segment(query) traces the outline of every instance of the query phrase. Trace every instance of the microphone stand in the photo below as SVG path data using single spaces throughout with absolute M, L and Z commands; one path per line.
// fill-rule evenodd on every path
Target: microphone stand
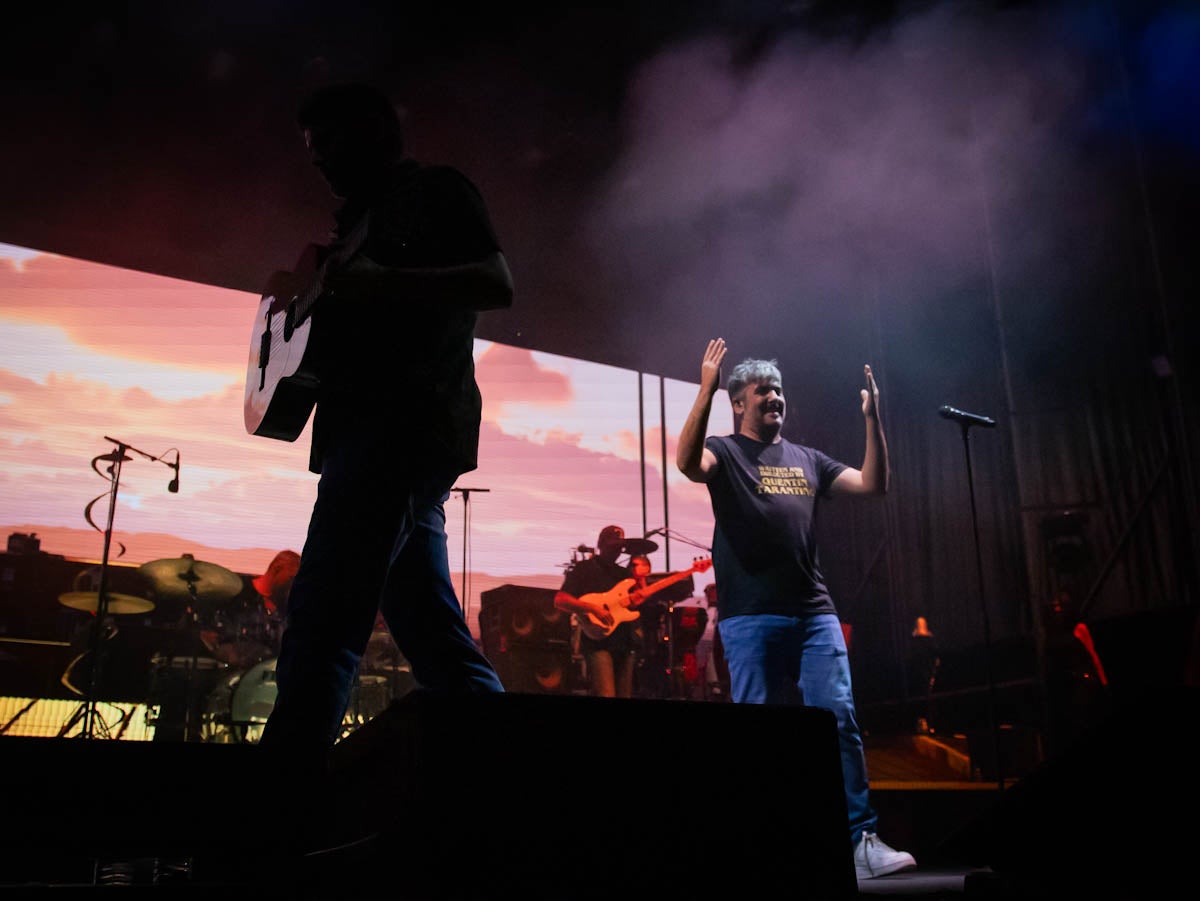
M 84 722 L 80 737 L 87 739 L 93 738 L 96 718 L 96 703 L 102 665 L 103 650 L 102 639 L 108 604 L 107 594 L 109 562 L 116 502 L 122 463 L 133 459 L 125 453 L 127 446 L 121 442 L 116 442 L 117 448 L 109 454 L 99 456 L 92 461 L 93 469 L 97 471 L 96 463 L 102 460 L 110 460 L 111 464 L 107 470 L 110 476 L 109 503 L 98 586 L 97 607 L 88 643 L 92 658 L 92 667 L 83 708 Z
M 648 539 L 655 535 L 659 535 L 668 540 L 674 540 L 700 549 L 711 555 L 712 551 L 711 547 L 682 535 L 676 531 L 668 527 L 654 529 L 645 533 L 644 537 Z
M 469 497 L 472 492 L 490 493 L 490 489 L 480 488 L 451 488 L 452 492 L 461 493 L 463 501 L 463 545 L 462 568 L 462 581 L 460 605 L 460 610 L 466 622 L 468 615 L 467 580 L 467 556 L 469 512 Z
M 92 469 L 103 476 L 96 464 L 102 461 L 112 461 L 107 470 L 110 479 L 109 502 L 98 585 L 97 608 L 89 639 L 89 647 L 92 657 L 92 668 L 83 708 L 84 723 L 80 734 L 83 739 L 92 739 L 95 735 L 97 694 L 99 690 L 104 650 L 102 640 L 108 607 L 108 571 L 115 513 L 122 463 L 133 460 L 125 451 L 132 451 L 149 460 L 163 462 L 159 458 L 139 450 L 122 441 L 104 435 L 104 439 L 116 445 L 116 449 L 108 454 L 98 456 L 92 460 Z
M 666 669 L 668 689 L 668 698 L 676 699 L 678 695 L 674 653 L 675 639 L 674 631 L 675 603 L 673 597 L 668 596 L 666 616 L 667 622 L 666 636 L 667 646 L 667 664 Z
M 1002 792 L 1004 788 L 1004 781 L 999 733 L 996 692 L 992 660 L 993 655 L 988 612 L 984 594 L 984 580 L 982 558 L 969 439 L 969 428 L 974 423 L 964 420 L 959 420 L 965 456 L 970 500 L 976 563 L 978 589 L 983 621 L 985 649 L 985 660 L 989 710 L 992 729 L 993 749 L 996 770 L 997 788 Z

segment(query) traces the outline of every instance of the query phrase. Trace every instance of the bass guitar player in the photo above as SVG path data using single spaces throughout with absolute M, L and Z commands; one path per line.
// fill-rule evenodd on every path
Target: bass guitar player
M 628 567 L 617 562 L 623 552 L 641 554 L 657 548 L 655 543 L 642 539 L 626 539 L 623 529 L 615 524 L 603 528 L 598 537 L 594 556 L 580 561 L 567 573 L 554 601 L 556 608 L 575 615 L 580 624 L 580 651 L 586 661 L 591 693 L 597 697 L 632 698 L 637 654 L 644 642 L 638 631 L 639 606 L 656 591 L 710 565 L 708 561 L 697 562 L 690 570 L 667 577 L 651 585 L 640 583 Z

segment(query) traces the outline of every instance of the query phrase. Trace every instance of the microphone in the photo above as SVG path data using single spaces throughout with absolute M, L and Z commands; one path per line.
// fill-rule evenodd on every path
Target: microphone
M 648 538 L 655 535 L 663 535 L 665 530 L 662 528 L 657 528 L 649 531 L 644 534 L 644 538 Z
M 995 427 L 996 421 L 989 417 L 959 410 L 951 406 L 943 405 L 938 410 L 939 414 L 944 418 L 956 421 L 967 427 L 974 425 L 990 428 Z
M 180 453 L 177 449 L 176 454 L 176 459 L 174 463 L 166 464 L 173 469 L 174 475 L 167 487 L 168 493 L 178 493 L 179 487 Z

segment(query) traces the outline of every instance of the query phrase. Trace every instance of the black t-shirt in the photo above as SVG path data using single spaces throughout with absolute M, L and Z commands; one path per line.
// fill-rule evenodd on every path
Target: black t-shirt
M 604 559 L 595 555 L 579 562 L 565 575 L 561 590 L 577 598 L 589 594 L 606 592 L 623 580 L 633 578 L 627 567 Z M 633 649 L 638 639 L 637 620 L 619 624 L 610 635 L 603 639 L 593 639 L 585 634 L 580 635 L 581 652 L 596 649 L 607 649 L 616 653 Z
M 321 299 L 314 312 L 314 340 L 318 340 L 320 383 L 310 468 L 319 473 L 323 447 L 343 435 L 369 434 L 373 440 L 394 441 L 397 453 L 419 458 L 433 457 L 462 473 L 476 468 L 482 402 L 474 374 L 473 347 L 477 313 L 470 311 L 440 310 L 419 298 L 396 297 L 382 290 L 377 297 L 346 302 L 336 296 Z M 375 264 L 398 269 L 442 268 L 479 261 L 500 249 L 480 192 L 462 173 L 448 166 L 425 166 L 406 159 L 395 164 L 367 201 L 349 202 L 338 212 L 336 238 L 345 240 L 368 215 L 361 255 Z
M 713 567 L 722 620 L 745 614 L 777 614 L 790 616 L 836 612 L 819 566 L 815 535 L 818 497 L 827 497 L 830 484 L 847 467 L 819 451 L 784 440 L 768 445 L 737 434 L 706 439 L 705 446 L 718 457 L 719 465 L 708 485 L 714 516 Z

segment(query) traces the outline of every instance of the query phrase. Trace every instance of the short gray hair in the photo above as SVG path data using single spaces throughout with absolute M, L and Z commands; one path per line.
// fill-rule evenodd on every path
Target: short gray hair
M 748 384 L 772 380 L 778 382 L 782 387 L 782 376 L 777 364 L 777 360 L 767 360 L 747 358 L 736 365 L 731 372 L 727 384 L 727 390 L 731 402 L 740 400 Z

